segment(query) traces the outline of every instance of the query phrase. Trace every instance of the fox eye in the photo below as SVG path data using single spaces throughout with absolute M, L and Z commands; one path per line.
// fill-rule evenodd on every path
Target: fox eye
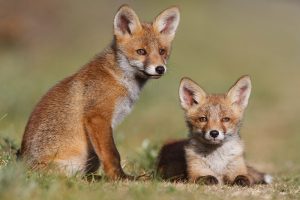
M 225 117 L 220 120 L 223 122 L 229 122 L 230 120 L 230 118 L 229 117 Z
M 208 121 L 207 117 L 200 117 L 199 120 L 201 122 L 207 122 Z
M 166 51 L 166 50 L 161 48 L 160 50 L 159 48 L 159 53 L 160 55 L 164 55 Z
M 147 53 L 145 49 L 137 49 L 136 52 L 140 55 L 146 55 Z

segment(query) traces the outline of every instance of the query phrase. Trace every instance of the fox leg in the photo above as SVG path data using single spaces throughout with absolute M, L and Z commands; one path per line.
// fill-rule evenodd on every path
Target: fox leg
M 214 176 L 212 175 L 214 174 L 211 170 L 207 169 L 205 169 L 197 170 L 193 169 L 188 172 L 189 180 L 190 182 L 203 184 L 208 185 L 214 185 L 219 183 L 218 179 Z
M 248 175 L 247 167 L 242 156 L 240 156 L 233 161 L 227 166 L 227 170 L 223 178 L 225 184 L 235 185 L 244 186 L 250 186 L 254 184 L 254 181 L 252 177 Z
M 207 165 L 206 161 L 205 161 L 200 157 L 198 155 L 193 149 L 187 148 L 186 147 L 185 151 L 187 163 L 187 169 L 188 179 L 190 182 L 197 183 L 199 182 L 200 183 L 212 185 L 213 184 L 217 184 L 220 182 L 216 176 L 215 178 L 215 173 L 210 169 L 209 165 Z
M 101 116 L 97 115 L 91 115 L 85 119 L 85 127 L 87 131 L 88 136 L 97 155 L 101 161 L 105 173 L 109 178 L 113 180 L 123 178 L 127 178 L 131 179 L 132 177 L 126 175 L 123 171 L 120 162 L 120 155 L 115 145 L 111 126 L 107 122 L 107 120 L 104 120 Z

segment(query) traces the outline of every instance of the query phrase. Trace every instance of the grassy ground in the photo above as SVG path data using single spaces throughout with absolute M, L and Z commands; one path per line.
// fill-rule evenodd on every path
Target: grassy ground
M 246 145 L 247 161 L 261 170 L 271 173 L 276 178 L 271 186 L 258 186 L 251 188 L 225 187 L 221 186 L 209 187 L 192 184 L 170 184 L 156 180 L 145 182 L 112 182 L 102 181 L 90 182 L 77 178 L 66 178 L 55 174 L 32 172 L 26 171 L 21 163 L 15 161 L 14 152 L 20 145 L 23 130 L 31 111 L 41 96 L 56 82 L 75 71 L 109 43 L 112 37 L 111 32 L 113 15 L 121 2 L 99 1 L 88 1 L 83 5 L 81 1 L 55 0 L 48 4 L 39 2 L 27 3 L 9 1 L 0 7 L 7 18 L 15 20 L 14 27 L 5 27 L 0 20 L 0 178 L 0 199 L 80 199 L 84 198 L 121 199 L 200 199 L 300 199 L 300 158 L 299 154 L 300 134 L 299 122 L 300 118 L 299 90 L 300 58 L 300 4 L 296 1 L 236 1 L 150 1 L 129 1 L 143 20 L 150 20 L 160 11 L 169 5 L 178 4 L 181 8 L 182 17 L 179 30 L 176 36 L 167 75 L 159 80 L 154 80 L 147 84 L 134 110 L 117 129 L 115 136 L 122 158 L 125 170 L 130 174 L 151 173 L 158 148 L 166 139 L 186 137 L 187 133 L 183 119 L 183 114 L 179 107 L 177 93 L 179 81 L 182 76 L 189 76 L 209 91 L 214 92 L 223 92 L 241 75 L 250 73 L 253 83 L 253 91 L 241 133 Z

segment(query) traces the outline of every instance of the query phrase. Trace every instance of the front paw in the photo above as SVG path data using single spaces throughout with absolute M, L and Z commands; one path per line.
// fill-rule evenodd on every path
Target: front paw
M 218 179 L 215 177 L 211 175 L 206 175 L 208 176 L 202 176 L 197 178 L 195 182 L 200 184 L 211 185 L 215 185 L 219 183 Z
M 243 187 L 250 186 L 251 184 L 250 180 L 247 176 L 243 175 L 238 175 L 233 182 L 234 185 L 242 186 Z
M 133 180 L 137 179 L 133 176 L 125 174 L 123 171 L 119 170 L 120 171 L 112 171 L 115 173 L 111 173 L 107 174 L 106 175 L 108 179 L 108 180 L 115 181 L 130 180 L 130 181 Z
M 154 174 L 152 173 L 146 173 L 142 174 L 138 176 L 135 177 L 135 180 L 140 181 L 147 181 L 153 179 Z

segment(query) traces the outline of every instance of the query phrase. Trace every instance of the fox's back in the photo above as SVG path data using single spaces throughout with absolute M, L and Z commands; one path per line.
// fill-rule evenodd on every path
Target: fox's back
M 170 141 L 163 146 L 160 151 L 159 154 L 157 161 L 157 171 L 159 174 L 163 179 L 167 179 L 173 181 L 180 181 L 187 180 L 187 163 L 185 155 L 185 146 L 189 144 L 189 140 L 185 139 L 185 140 Z

